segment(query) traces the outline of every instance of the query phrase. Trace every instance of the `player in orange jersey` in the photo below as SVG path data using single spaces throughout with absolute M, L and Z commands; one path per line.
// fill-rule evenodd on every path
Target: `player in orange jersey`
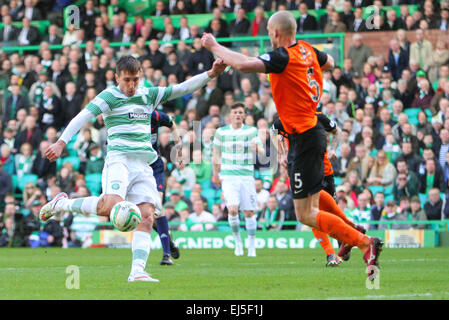
M 336 157 L 334 151 L 338 142 L 339 129 L 335 122 L 330 119 L 325 115 L 321 113 L 317 113 L 318 122 L 322 125 L 325 131 L 334 135 L 333 136 L 330 155 L 326 150 L 323 161 L 324 167 L 324 184 L 323 188 L 320 192 L 320 199 L 319 206 L 320 210 L 326 210 L 338 215 L 349 225 L 364 233 L 366 232 L 361 226 L 355 225 L 349 220 L 347 218 L 343 211 L 336 205 L 330 207 L 325 205 L 330 194 L 335 200 L 335 192 L 336 194 L 333 172 L 333 168 L 330 159 Z M 312 232 L 325 252 L 327 257 L 327 261 L 326 266 L 337 266 L 341 263 L 342 259 L 336 255 L 329 239 L 328 235 L 312 227 Z M 281 158 L 279 162 L 282 164 L 285 162 L 285 155 L 288 148 L 288 135 L 282 125 L 281 121 L 278 119 L 274 121 L 271 129 L 276 131 L 281 138 L 279 142 L 279 149 L 278 151 Z
M 207 33 L 203 34 L 202 41 L 203 46 L 225 61 L 227 65 L 246 73 L 269 73 L 273 96 L 281 122 L 289 136 L 290 145 L 287 162 L 293 195 L 296 215 L 300 222 L 321 231 L 346 244 L 359 247 L 363 253 L 363 258 L 368 267 L 369 279 L 373 280 L 376 271 L 374 267 L 378 265 L 378 258 L 382 249 L 383 243 L 380 238 L 369 237 L 347 224 L 339 216 L 319 208 L 320 192 L 323 186 L 324 172 L 323 160 L 327 145 L 326 134 L 321 125 L 317 124 L 316 107 L 321 98 L 323 82 L 322 71 L 333 68 L 335 62 L 331 56 L 313 47 L 305 41 L 296 41 L 296 21 L 293 15 L 287 11 L 278 11 L 270 17 L 267 26 L 268 34 L 274 50 L 257 57 L 249 57 L 231 50 L 219 44 L 212 34 Z

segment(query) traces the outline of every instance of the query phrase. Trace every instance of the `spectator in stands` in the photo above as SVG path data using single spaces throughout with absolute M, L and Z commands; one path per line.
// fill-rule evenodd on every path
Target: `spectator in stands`
M 365 63 L 369 57 L 373 55 L 372 49 L 368 46 L 364 45 L 362 40 L 362 36 L 358 34 L 353 34 L 352 39 L 353 45 L 349 49 L 347 56 L 347 58 L 351 59 L 354 70 L 361 74 L 362 74 L 362 68 Z
M 340 17 L 339 13 L 335 11 L 336 12 L 332 12 L 330 22 L 325 25 L 324 29 L 324 33 L 331 33 L 346 32 L 347 28 L 345 24 L 344 23 L 340 21 Z
M 54 176 L 56 173 L 56 162 L 50 162 L 45 156 L 45 152 L 50 145 L 48 141 L 44 140 L 39 144 L 39 149 L 33 162 L 31 169 L 31 173 L 36 174 L 39 178 L 39 182 L 38 180 L 39 185 L 43 185 L 48 176 Z
M 17 18 L 20 19 L 26 18 L 30 20 L 43 20 L 43 16 L 39 9 L 35 7 L 32 0 L 24 0 L 22 9 L 18 12 Z
M 430 108 L 432 99 L 434 94 L 433 90 L 430 86 L 429 81 L 426 79 L 422 79 L 419 83 L 419 92 L 415 98 L 412 103 L 411 108 L 422 108 L 423 110 L 428 109 Z M 417 76 L 418 77 L 421 73 L 422 75 L 422 71 L 418 71 Z M 436 113 L 436 110 L 432 110 L 432 113 Z
M 440 190 L 437 188 L 433 188 L 429 190 L 428 195 L 428 199 L 425 204 L 424 206 L 424 210 L 426 214 L 428 220 L 442 220 L 443 202 L 440 196 Z
M 11 148 L 7 145 L 9 144 L 1 144 L 0 147 L 0 162 L 3 166 L 3 171 L 7 172 L 8 174 L 12 176 L 14 174 L 15 170 L 15 166 L 14 157 L 11 153 Z
M 59 33 L 58 26 L 55 24 L 51 24 L 48 29 L 48 35 L 45 36 L 43 40 L 47 42 L 51 45 L 58 45 L 62 43 L 62 39 L 59 35 Z
M 299 4 L 299 9 L 300 15 L 296 22 L 297 24 L 297 32 L 303 34 L 301 33 L 306 33 L 309 31 L 314 31 L 318 29 L 318 25 L 316 19 L 312 16 L 307 13 L 308 8 L 306 3 L 304 2 L 303 2 Z
M 441 66 L 447 64 L 449 60 L 449 50 L 447 49 L 447 45 L 445 41 L 441 40 L 437 40 L 436 45 L 431 58 L 431 62 L 428 73 L 430 82 L 433 83 L 438 80 L 437 75 L 439 70 Z
M 160 0 L 161 1 L 157 1 L 155 5 L 155 10 L 153 13 L 154 16 L 166 16 L 170 14 L 169 9 L 166 7 L 164 2 Z
M 390 45 L 388 63 L 388 67 L 392 74 L 393 80 L 396 81 L 400 78 L 404 69 L 408 67 L 408 63 L 409 55 L 401 46 L 397 39 L 390 39 Z
M 265 209 L 260 214 L 258 221 L 264 229 L 271 231 L 281 231 L 282 227 L 285 217 L 285 213 L 279 209 L 277 200 L 276 196 L 272 195 L 273 196 L 269 196 Z
M 401 19 L 399 18 L 397 18 L 396 11 L 393 9 L 391 9 L 387 11 L 386 16 L 387 20 L 386 18 L 385 24 L 388 30 L 393 30 L 395 31 L 404 27 L 404 26 Z
M 188 70 L 190 75 L 195 75 L 203 72 L 209 69 L 212 65 L 214 60 L 213 56 L 210 51 L 202 47 L 201 38 L 198 37 L 194 39 L 193 46 L 195 50 L 191 55 L 187 63 Z
M 416 38 L 415 42 L 411 44 L 410 49 L 410 60 L 417 61 L 422 69 L 427 72 L 431 64 L 431 59 L 429 59 L 432 55 L 433 51 L 433 47 L 429 40 L 424 38 L 424 31 L 420 29 L 417 29 L 415 34 Z
M 43 95 L 41 103 L 39 105 L 39 120 L 41 128 L 44 132 L 49 126 L 54 127 L 58 130 L 62 127 L 62 123 L 63 119 L 61 100 L 57 97 L 53 90 L 52 86 L 45 86 Z
M 414 153 L 413 150 L 412 143 L 409 141 L 403 141 L 401 145 L 402 157 L 407 161 L 408 167 L 411 171 L 416 172 L 417 172 L 421 158 Z
M 355 18 L 352 9 L 352 4 L 351 0 L 345 0 L 343 4 L 343 10 L 344 11 L 340 12 L 340 21 L 342 21 L 346 26 L 348 31 L 349 30 L 353 24 Z
M 441 168 L 436 166 L 436 161 L 433 159 L 427 159 L 424 173 L 419 175 L 420 185 L 419 193 L 425 194 L 429 194 L 430 190 L 434 188 L 437 188 L 443 192 L 447 189 L 444 180 L 444 174 Z
M 421 207 L 421 202 L 418 196 L 413 196 L 410 200 L 410 212 L 408 218 L 408 220 L 419 221 L 426 221 L 427 217 L 425 212 Z M 424 224 L 413 224 L 411 227 L 414 229 L 426 229 L 426 225 Z
M 374 204 L 371 208 L 371 221 L 377 221 L 381 220 L 382 214 L 383 209 L 384 211 L 385 203 L 385 196 L 384 192 L 377 192 L 374 197 Z M 371 223 L 370 228 L 371 229 L 378 229 L 378 225 L 372 224 Z
M 376 185 L 380 186 L 387 187 L 393 186 L 397 172 L 393 164 L 390 163 L 386 154 L 385 150 L 379 150 L 377 153 L 376 160 L 373 167 L 371 169 L 368 177 L 366 181 L 366 185 Z
M 31 172 L 35 156 L 33 153 L 33 148 L 31 144 L 27 142 L 26 142 L 21 145 L 20 149 L 20 153 L 16 154 L 15 157 L 15 171 L 19 180 L 25 174 L 30 174 Z
M 351 148 L 349 144 L 347 143 L 342 143 L 339 148 L 340 153 L 336 160 L 331 161 L 333 169 L 334 169 L 334 174 L 336 177 L 340 177 L 344 178 L 346 175 L 348 166 L 350 162 L 351 158 Z
M 11 89 L 11 94 L 6 98 L 5 103 L 4 111 L 2 120 L 3 126 L 6 126 L 8 121 L 16 118 L 19 110 L 22 109 L 28 110 L 29 106 L 28 100 L 26 96 L 23 96 L 20 92 L 20 85 L 15 84 L 10 87 Z
M 360 225 L 366 229 L 367 230 L 369 229 L 369 225 L 365 222 L 370 221 L 371 217 L 371 210 L 367 195 L 366 194 L 362 192 L 357 197 L 357 208 L 356 208 L 351 212 L 349 217 L 356 225 Z
M 265 13 L 263 7 L 259 6 L 258 6 L 254 9 L 255 15 L 255 16 L 251 23 L 250 30 L 249 28 L 250 34 L 254 37 L 258 36 L 267 35 L 268 34 L 267 27 L 268 20 L 265 17 Z
M 28 18 L 24 17 L 22 20 L 22 28 L 21 28 L 19 33 L 18 38 L 19 45 L 35 45 L 39 43 L 40 36 L 37 28 L 33 26 L 31 26 L 30 21 Z
M 215 217 L 211 213 L 204 210 L 204 205 L 202 200 L 198 199 L 193 202 L 193 212 L 188 216 L 187 225 L 190 225 L 189 230 L 192 231 L 208 231 L 214 229 L 214 224 L 216 221 Z
M 362 8 L 359 7 L 354 9 L 354 16 L 348 27 L 348 31 L 351 32 L 364 32 L 368 30 L 367 27 L 366 22 L 367 21 L 363 19 L 363 12 Z
M 14 145 L 14 149 L 19 150 L 23 143 L 27 142 L 31 143 L 32 149 L 37 149 L 41 140 L 43 136 L 42 132 L 36 125 L 36 119 L 32 116 L 27 116 L 25 120 L 25 129 L 17 134 L 15 140 Z
M 359 179 L 363 182 L 364 181 L 365 181 L 368 176 L 369 172 L 369 167 L 370 159 L 372 159 L 367 152 L 366 148 L 361 144 L 360 144 L 355 147 L 355 157 L 352 158 L 349 163 L 347 168 L 347 172 L 349 172 L 355 170 L 358 174 Z
M 449 8 L 443 8 L 440 12 L 440 18 L 437 22 L 436 24 L 436 28 L 440 30 L 447 31 L 449 30 Z
M 449 132 L 446 128 L 442 128 L 439 135 L 440 139 L 439 141 L 434 144 L 433 149 L 435 153 L 435 155 L 438 159 L 438 161 L 441 167 L 444 167 L 446 160 L 446 154 L 448 153 L 449 149 Z
M 396 202 L 393 200 L 389 200 L 386 204 L 381 217 L 380 221 L 386 222 L 395 221 L 406 221 L 407 217 L 401 210 L 397 208 Z M 392 223 L 394 224 L 380 224 L 378 229 L 381 230 L 385 230 L 390 229 L 394 230 L 401 229 L 408 229 L 410 225 L 404 224 L 396 224 Z
M 229 32 L 232 37 L 235 37 L 247 35 L 250 30 L 251 23 L 250 22 L 246 17 L 246 13 L 244 8 L 239 8 L 236 15 L 236 19 L 232 20 L 229 25 Z
M 19 29 L 13 25 L 12 24 L 12 20 L 11 16 L 7 15 L 3 17 L 3 26 L 0 30 L 0 42 L 8 42 L 17 41 L 19 34 Z

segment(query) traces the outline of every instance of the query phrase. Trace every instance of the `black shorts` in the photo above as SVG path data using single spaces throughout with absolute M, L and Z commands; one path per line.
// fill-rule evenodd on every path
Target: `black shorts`
M 318 122 L 316 126 L 301 134 L 293 134 L 289 135 L 289 150 L 287 160 L 288 171 L 289 175 L 291 188 L 294 199 L 298 199 L 305 198 L 318 192 L 324 188 L 324 165 L 323 160 L 327 145 L 327 141 L 326 132 Z
M 330 194 L 335 200 L 336 198 L 336 190 L 334 180 L 334 176 L 333 174 L 324 177 L 324 185 L 323 190 Z

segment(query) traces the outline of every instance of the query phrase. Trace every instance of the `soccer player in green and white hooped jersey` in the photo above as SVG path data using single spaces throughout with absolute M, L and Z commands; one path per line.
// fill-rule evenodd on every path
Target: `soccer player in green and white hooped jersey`
M 65 193 L 60 193 L 40 210 L 40 219 L 45 222 L 55 214 L 62 212 L 71 212 L 109 216 L 112 207 L 117 203 L 124 200 L 137 204 L 142 214 L 142 219 L 140 224 L 133 233 L 132 248 L 132 267 L 128 282 L 138 281 L 159 282 L 144 271 L 150 250 L 150 237 L 153 221 L 153 214 L 159 215 L 161 208 L 161 201 L 150 164 L 157 159 L 157 154 L 152 147 L 151 138 L 151 114 L 156 106 L 168 100 L 177 98 L 201 88 L 211 79 L 219 75 L 226 68 L 221 59 L 215 61 L 211 70 L 198 75 L 180 84 L 169 87 L 157 87 L 149 89 L 148 94 L 136 94 L 140 75 L 141 66 L 139 61 L 131 56 L 122 56 L 116 63 L 116 79 L 118 86 L 106 89 L 99 94 L 72 120 L 64 131 L 59 140 L 48 148 L 45 155 L 50 161 L 55 161 L 61 154 L 64 147 L 81 128 L 86 123 L 94 117 L 101 114 L 107 127 L 108 141 L 107 155 L 102 175 L 102 184 L 103 194 L 98 197 L 89 197 L 74 199 L 69 199 Z
M 239 209 L 244 211 L 246 228 L 248 235 L 248 257 L 256 257 L 255 242 L 255 237 L 257 226 L 257 221 L 254 213 L 258 209 L 254 175 L 255 152 L 264 155 L 265 151 L 259 138 L 257 129 L 243 124 L 245 114 L 244 105 L 239 102 L 231 106 L 230 117 L 230 125 L 218 128 L 215 134 L 213 145 L 213 174 L 212 181 L 218 186 L 222 185 L 222 189 L 226 205 L 229 213 L 228 220 L 231 227 L 235 242 L 235 256 L 243 256 L 243 245 L 240 233 L 240 228 Z

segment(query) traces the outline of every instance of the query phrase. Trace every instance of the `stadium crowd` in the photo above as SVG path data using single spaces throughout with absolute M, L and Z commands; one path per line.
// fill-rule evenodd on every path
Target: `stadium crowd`
M 116 85 L 114 75 L 115 62 L 121 55 L 130 54 L 138 58 L 143 66 L 144 87 L 173 85 L 211 68 L 214 56 L 201 45 L 201 32 L 211 32 L 217 37 L 226 37 L 267 35 L 265 10 L 299 10 L 298 32 L 352 32 L 352 44 L 342 65 L 324 73 L 323 92 L 319 110 L 336 122 L 343 131 L 333 164 L 338 205 L 358 224 L 370 221 L 440 220 L 449 217 L 449 105 L 449 55 L 447 38 L 438 40 L 435 48 L 426 38 L 427 29 L 448 30 L 449 1 L 373 1 L 381 12 L 374 20 L 375 28 L 370 29 L 362 18 L 362 8 L 374 3 L 368 0 L 263 1 L 223 0 L 157 1 L 152 16 L 164 16 L 164 30 L 154 29 L 151 17 L 136 16 L 135 23 L 128 22 L 128 12 L 116 6 L 110 21 L 107 6 L 117 4 L 117 0 L 99 3 L 89 0 L 81 7 L 81 30 L 71 26 L 63 33 L 61 10 L 72 1 L 12 0 L 0 2 L 0 39 L 2 46 L 39 45 L 39 50 L 19 52 L 3 51 L 0 57 L 1 120 L 0 125 L 0 246 L 89 246 L 92 229 L 110 227 L 99 223 L 105 218 L 67 214 L 53 219 L 41 226 L 38 216 L 41 206 L 63 190 L 72 198 L 101 193 L 100 179 L 105 155 L 106 129 L 101 115 L 86 125 L 67 147 L 60 161 L 50 163 L 43 155 L 47 147 L 54 142 L 71 119 L 103 89 Z M 228 123 L 229 107 L 236 101 L 244 101 L 246 108 L 245 125 L 258 127 L 261 140 L 266 142 L 267 156 L 276 158 L 277 150 L 273 147 L 278 138 L 269 130 L 277 115 L 266 74 L 244 74 L 232 69 L 192 94 L 159 106 L 158 110 L 171 114 L 183 132 L 184 152 L 187 167 L 179 169 L 170 158 L 172 143 L 168 129 L 159 131 L 159 149 L 166 165 L 165 212 L 174 231 L 229 230 L 226 224 L 227 216 L 220 189 L 211 182 L 211 150 L 215 129 Z M 286 166 L 281 165 L 275 169 L 259 159 L 256 164 L 256 187 L 259 207 L 258 218 L 260 228 L 266 230 L 307 229 L 296 222 Z M 364 44 L 363 37 L 358 31 L 396 30 L 396 37 L 389 41 L 389 56 L 374 56 L 372 48 Z M 213 18 L 205 29 L 189 23 L 187 15 L 180 19 L 180 28 L 174 28 L 170 14 L 213 13 Z M 51 24 L 42 35 L 29 21 L 50 20 Z M 425 224 L 393 224 L 392 229 L 427 228 Z M 325 8 L 328 12 L 317 21 L 307 10 Z M 383 5 L 401 5 L 399 17 L 394 10 L 382 11 Z M 409 42 L 404 30 L 416 31 L 416 42 Z M 237 18 L 228 23 L 221 16 L 233 11 Z M 240 47 L 243 53 L 258 52 L 256 47 Z M 407 4 L 417 4 L 419 9 L 410 14 Z M 182 40 L 176 44 L 160 44 L 161 40 Z M 113 42 L 132 43 L 120 47 L 110 46 Z M 53 44 L 63 44 L 62 50 L 49 49 Z M 255 19 L 246 19 L 246 13 L 255 11 Z M 384 223 L 369 228 L 387 228 Z M 22 22 L 19 28 L 11 22 Z

